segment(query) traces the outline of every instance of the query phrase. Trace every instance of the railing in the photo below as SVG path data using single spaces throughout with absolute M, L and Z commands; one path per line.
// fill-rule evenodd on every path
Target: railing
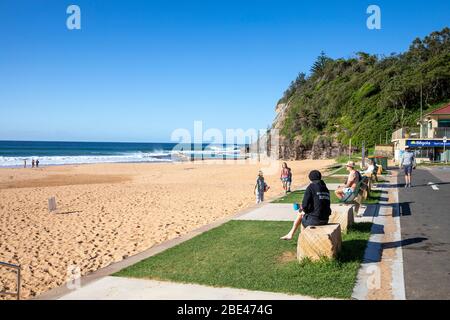
M 418 139 L 422 138 L 425 139 L 441 139 L 445 137 L 450 137 L 450 128 L 438 127 L 439 128 L 434 128 L 429 131 L 425 130 L 422 137 L 420 135 L 420 128 L 401 128 L 392 133 L 392 141 L 402 139 L 409 139 L 407 138 Z
M 450 128 L 440 128 L 438 127 L 433 129 L 433 138 L 439 138 L 450 137 Z
M 395 140 L 409 138 L 420 138 L 420 129 L 418 128 L 401 128 L 393 132 L 392 137 L 392 141 Z
M 20 300 L 20 294 L 21 280 L 21 276 L 20 265 L 16 265 L 8 263 L 2 262 L 0 260 L 0 266 L 3 266 L 7 268 L 15 269 L 17 272 L 17 291 L 15 292 L 0 291 L 0 295 L 12 295 L 17 297 L 17 300 Z

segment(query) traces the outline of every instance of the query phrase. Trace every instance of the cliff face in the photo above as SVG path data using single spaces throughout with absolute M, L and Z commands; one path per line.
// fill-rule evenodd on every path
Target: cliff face
M 348 153 L 348 148 L 339 143 L 335 137 L 330 138 L 323 136 L 318 136 L 314 141 L 311 147 L 307 147 L 302 141 L 301 136 L 298 136 L 292 141 L 281 135 L 279 138 L 279 144 L 278 157 L 283 160 L 321 159 L 325 159 L 334 158 L 344 154 Z M 284 104 L 278 104 L 275 109 L 277 115 L 272 126 L 273 129 L 281 130 L 286 117 L 286 112 L 289 108 L 289 103 Z M 268 149 L 270 149 L 270 139 L 268 145 L 269 143 Z
M 435 109 L 450 101 L 450 28 L 445 28 L 441 31 L 434 32 L 422 39 L 415 39 L 407 52 L 387 56 L 373 55 L 359 51 L 354 57 L 333 59 L 322 53 L 312 67 L 309 74 L 300 73 L 284 93 L 275 108 L 277 113 L 272 128 L 279 131 L 280 141 L 277 153 L 281 159 L 330 158 L 346 153 L 350 140 L 353 148 L 359 148 L 363 145 L 372 147 L 384 137 L 401 127 L 415 127 L 420 115 Z
M 341 155 L 348 153 L 348 147 L 342 145 L 335 140 L 325 139 L 321 136 L 318 136 L 315 140 L 311 148 L 305 147 L 300 137 L 293 141 L 288 140 L 284 137 L 280 137 L 279 150 L 278 155 L 280 159 L 287 160 L 317 159 L 324 159 L 335 158 Z

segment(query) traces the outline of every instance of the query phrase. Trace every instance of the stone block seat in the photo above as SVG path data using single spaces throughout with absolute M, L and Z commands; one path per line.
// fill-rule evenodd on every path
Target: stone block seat
M 321 226 L 309 226 L 301 231 L 298 239 L 297 250 L 297 258 L 299 262 L 308 257 L 311 261 L 317 261 L 323 258 L 335 258 L 341 249 L 342 245 L 341 229 L 340 224 L 328 224 Z
M 353 206 L 350 206 L 346 208 L 342 208 L 345 210 L 333 210 L 332 213 L 329 218 L 329 223 L 332 224 L 339 224 L 341 229 L 342 234 L 343 233 L 347 233 L 348 228 L 354 223 L 354 217 Z

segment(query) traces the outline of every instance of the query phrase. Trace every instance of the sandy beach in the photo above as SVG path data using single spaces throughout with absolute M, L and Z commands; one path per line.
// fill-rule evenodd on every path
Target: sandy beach
M 33 169 L 16 168 L 0 169 L 0 261 L 22 265 L 22 298 L 29 298 L 65 283 L 69 266 L 77 265 L 83 275 L 140 252 L 166 240 L 174 238 L 223 217 L 232 215 L 254 204 L 253 188 L 260 165 L 238 161 L 233 164 L 192 163 L 162 164 L 99 164 L 58 166 Z M 293 171 L 294 178 L 293 185 L 298 186 L 307 182 L 307 173 L 313 169 L 322 169 L 334 160 L 305 160 L 288 163 Z M 271 188 L 265 197 L 274 197 L 282 192 L 278 171 L 275 175 L 266 175 L 266 181 Z M 15 290 L 13 273 L 0 267 L 0 289 Z M 56 196 L 58 210 L 55 214 L 48 211 L 48 197 Z

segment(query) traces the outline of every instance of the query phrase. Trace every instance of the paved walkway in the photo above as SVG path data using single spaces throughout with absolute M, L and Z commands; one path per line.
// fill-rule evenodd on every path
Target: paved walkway
M 268 203 L 263 206 L 233 219 L 234 220 L 249 220 L 272 221 L 294 221 L 297 216 L 292 204 L 280 204 Z M 359 212 L 363 217 L 355 217 L 355 222 L 373 222 L 374 217 L 378 214 L 378 206 L 373 205 L 369 206 L 362 206 Z M 337 204 L 332 204 L 331 207 L 333 211 L 346 211 L 353 205 Z
M 81 299 L 98 300 L 112 300 L 116 299 L 127 300 L 131 300 L 135 299 L 140 300 L 311 300 L 314 299 L 306 296 L 285 294 L 229 288 L 217 288 L 193 284 L 186 284 L 148 280 L 107 276 L 87 285 L 81 289 L 75 290 L 68 294 L 60 298 L 60 300 L 77 300 Z
M 380 204 L 377 211 L 374 216 L 371 234 L 365 253 L 362 265 L 358 273 L 357 282 L 352 295 L 353 298 L 363 300 L 405 300 L 405 287 L 404 283 L 400 220 L 396 214 L 396 206 L 398 202 L 398 193 L 396 187 L 396 178 L 392 176 L 390 183 L 386 183 L 381 189 L 382 193 Z

